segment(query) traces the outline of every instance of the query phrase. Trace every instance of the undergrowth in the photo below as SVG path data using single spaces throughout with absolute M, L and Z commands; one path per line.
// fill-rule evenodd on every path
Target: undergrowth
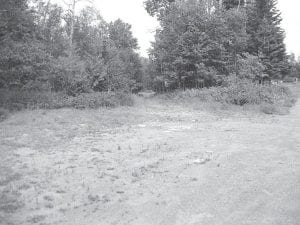
M 71 108 L 83 109 L 90 108 L 94 109 L 102 107 L 132 106 L 134 103 L 133 97 L 130 94 L 118 92 L 97 92 L 80 94 L 76 96 L 69 96 L 62 93 L 41 92 L 29 91 L 18 91 L 0 90 L 0 107 L 6 110 L 14 111 L 18 111 L 24 109 L 48 109 Z
M 224 105 L 251 106 L 259 106 L 260 110 L 261 111 L 268 114 L 282 114 L 284 108 L 289 108 L 293 106 L 296 100 L 289 88 L 284 86 L 274 85 L 258 85 L 248 80 L 242 80 L 236 79 L 226 83 L 222 86 L 200 89 L 193 89 L 182 91 L 177 91 L 170 93 L 165 94 L 160 97 L 166 100 L 175 100 L 181 102 L 187 102 L 192 101 L 203 102 L 212 104 L 216 103 Z

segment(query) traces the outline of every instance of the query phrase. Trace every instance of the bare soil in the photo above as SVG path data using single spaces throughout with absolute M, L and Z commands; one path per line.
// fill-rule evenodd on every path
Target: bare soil
M 252 111 L 244 112 L 237 110 L 211 112 L 194 107 L 167 105 L 148 100 L 132 108 L 126 108 L 91 110 L 81 110 L 66 109 L 46 111 L 42 110 L 19 112 L 0 124 L 0 225 L 27 225 L 32 224 L 53 225 L 207 225 L 300 225 L 300 102 L 296 103 L 289 114 L 283 116 L 265 115 Z

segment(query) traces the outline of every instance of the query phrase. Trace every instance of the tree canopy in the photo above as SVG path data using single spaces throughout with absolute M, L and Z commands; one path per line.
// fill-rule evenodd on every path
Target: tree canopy
M 85 7 L 76 15 L 56 4 L 37 0 L 28 5 L 26 0 L 1 0 L 0 21 L 0 50 L 4 53 L 0 57 L 0 86 L 9 86 L 16 83 L 22 88 L 29 88 L 35 86 L 42 86 L 48 90 L 63 91 L 73 95 L 77 93 L 91 91 L 125 90 L 129 91 L 141 82 L 141 63 L 140 58 L 136 52 L 138 48 L 137 39 L 133 37 L 130 25 L 120 20 L 108 23 L 102 18 L 99 12 L 90 6 Z
M 241 0 L 225 0 L 221 1 L 207 0 L 179 0 L 175 1 L 161 0 L 146 0 L 145 6 L 150 15 L 156 16 L 160 22 L 160 27 L 156 33 L 156 38 L 151 51 L 151 55 L 152 63 L 158 76 L 176 83 L 178 87 L 182 86 L 183 80 L 187 79 L 192 86 L 196 86 L 199 79 L 204 79 L 207 86 L 217 84 L 220 77 L 232 74 L 245 77 L 245 70 L 241 66 L 248 62 L 248 66 L 257 67 L 257 70 L 246 70 L 252 72 L 258 77 L 266 74 L 270 77 L 278 78 L 287 74 L 289 70 L 284 42 L 284 32 L 280 26 L 281 19 L 280 14 L 276 8 L 276 0 L 245 1 Z

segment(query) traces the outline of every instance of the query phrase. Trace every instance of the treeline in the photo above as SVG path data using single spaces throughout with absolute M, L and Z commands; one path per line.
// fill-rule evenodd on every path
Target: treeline
M 138 46 L 137 39 L 133 37 L 130 25 L 120 20 L 108 23 L 101 17 L 100 13 L 91 6 L 87 6 L 78 13 L 75 13 L 75 4 L 79 1 L 70 1 L 70 5 L 66 9 L 49 1 L 0 0 L 1 9 L 0 16 L 0 88 L 11 88 L 15 89 L 58 92 L 63 92 L 70 95 L 94 91 L 100 92 L 107 91 L 133 91 L 141 88 L 142 76 L 142 66 L 141 59 L 137 53 Z
M 247 79 L 280 79 L 287 75 L 300 76 L 300 64 L 294 58 L 287 55 L 284 43 L 284 32 L 280 26 L 281 18 L 275 0 L 145 0 L 145 8 L 151 16 L 155 16 L 160 21 L 160 27 L 156 33 L 155 40 L 149 55 L 149 59 L 142 58 L 137 54 L 138 46 L 137 39 L 133 37 L 130 25 L 120 20 L 108 23 L 103 19 L 98 11 L 91 5 L 84 8 L 80 11 L 76 11 L 77 3 L 86 0 L 69 1 L 70 4 L 65 7 L 44 0 L 0 0 L 0 89 L 29 90 L 47 92 L 64 93 L 70 96 L 76 96 L 81 93 L 98 92 L 137 92 L 143 89 L 153 89 L 158 92 L 181 88 L 199 88 L 220 85 L 224 80 L 231 75 Z
M 189 88 L 218 85 L 227 77 L 231 75 L 252 80 L 256 79 L 260 81 L 274 79 L 280 79 L 293 73 L 298 76 L 300 71 L 295 69 L 299 63 L 290 59 L 286 52 L 284 41 L 285 35 L 283 30 L 280 26 L 281 19 L 280 14 L 276 7 L 276 0 L 215 0 L 147 0 L 145 3 L 146 9 L 150 15 L 157 17 L 161 26 L 156 33 L 156 38 L 150 56 L 150 71 L 152 75 L 153 86 L 158 90 L 166 89 Z

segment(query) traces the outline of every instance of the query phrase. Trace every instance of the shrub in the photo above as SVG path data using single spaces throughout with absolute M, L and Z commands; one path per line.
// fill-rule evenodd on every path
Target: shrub
M 90 108 L 97 109 L 95 108 L 106 107 L 127 106 L 132 106 L 134 103 L 133 99 L 131 95 L 125 93 L 105 92 L 95 92 L 93 93 L 81 94 L 73 98 L 72 99 L 72 107 L 80 109 Z
M 76 96 L 69 96 L 63 93 L 42 92 L 28 91 L 26 90 L 18 91 L 0 90 L 0 107 L 10 110 L 14 111 L 18 111 L 24 109 L 36 109 L 40 108 L 45 109 L 55 109 L 67 107 L 71 107 L 80 109 L 89 108 L 109 107 L 124 106 L 132 106 L 134 103 L 132 96 L 130 94 L 119 92 L 121 93 L 107 92 L 96 92 L 80 94 Z
M 245 53 L 241 55 L 243 56 L 238 56 L 237 65 L 237 73 L 239 78 L 244 79 L 253 79 L 257 77 L 261 77 L 263 76 L 263 72 L 265 69 L 264 65 L 261 63 L 259 57 L 251 55 L 247 53 Z
M 206 102 L 216 102 L 237 105 L 241 106 L 246 104 L 259 105 L 263 103 L 270 104 L 288 104 L 288 102 L 292 102 L 293 97 L 291 91 L 287 87 L 279 86 L 267 86 L 257 85 L 248 80 L 244 79 L 230 78 L 224 84 L 224 86 L 219 87 L 215 87 L 203 89 L 195 89 L 183 91 L 179 91 L 172 93 L 165 94 L 163 98 L 167 99 L 188 100 L 192 98 L 200 100 Z
M 76 96 L 78 94 L 87 92 L 91 89 L 90 86 L 90 82 L 88 78 L 88 75 L 86 71 L 86 63 L 76 56 L 70 57 L 61 57 L 56 60 L 56 66 L 55 70 L 49 80 L 52 87 L 52 90 L 57 91 L 65 91 L 68 95 L 72 96 Z
M 41 92 L 32 91 L 24 90 L 13 91 L 7 90 L 0 90 L 0 96 L 1 94 L 0 103 L 0 107 L 2 107 L 12 111 L 18 111 L 24 109 L 47 108 L 59 108 L 61 100 L 63 99 L 63 95 L 61 93 Z

